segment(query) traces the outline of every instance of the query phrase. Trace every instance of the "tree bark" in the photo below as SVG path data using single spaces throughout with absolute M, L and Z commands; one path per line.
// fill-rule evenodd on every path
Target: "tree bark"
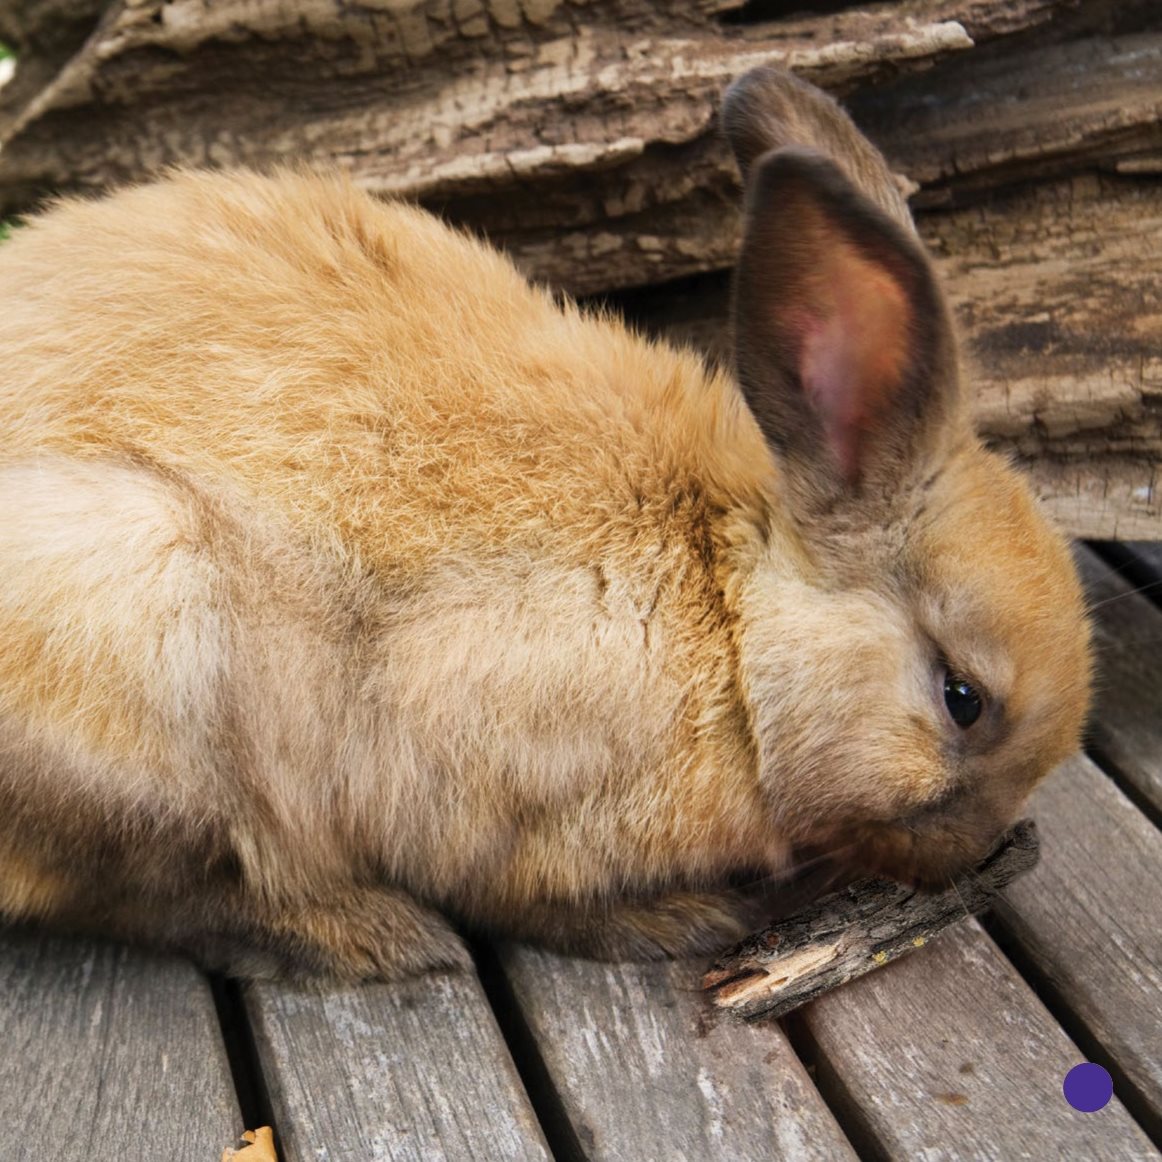
M 912 203 L 914 209 L 969 203 L 977 192 L 1094 169 L 1126 173 L 1162 173 L 1162 23 L 1120 35 L 1098 35 L 1050 46 L 997 45 L 994 52 L 969 54 L 944 66 L 936 77 L 906 78 L 897 84 L 863 92 L 853 104 L 852 113 L 866 133 L 879 144 L 893 165 L 921 187 Z
M 263 165 L 290 159 L 341 164 L 369 189 L 448 205 L 453 216 L 496 233 L 519 254 L 530 273 L 578 292 L 644 282 L 730 262 L 733 221 L 708 253 L 701 242 L 674 247 L 668 264 L 636 238 L 666 234 L 646 223 L 653 209 L 674 206 L 682 220 L 733 193 L 734 171 L 714 125 L 718 99 L 727 82 L 762 61 L 783 62 L 828 88 L 846 88 L 970 48 L 976 41 L 1046 21 L 1068 0 L 910 0 L 787 20 L 734 23 L 724 20 L 743 6 L 736 0 L 331 0 L 119 0 L 106 8 L 94 33 L 39 92 L 15 103 L 0 95 L 0 125 L 7 124 L 0 162 L 0 197 L 8 210 L 24 205 L 45 188 L 99 187 L 140 178 L 175 163 Z M 0 15 L 0 23 L 33 40 L 64 0 L 40 1 L 31 27 Z M 577 259 L 540 266 L 546 235 L 564 230 L 577 236 L 560 251 Z M 625 252 L 614 268 L 607 232 L 613 221 Z
M 780 1017 L 828 991 L 924 945 L 947 927 L 990 906 L 1004 886 L 1037 864 L 1040 847 L 1034 822 L 1026 819 L 1011 829 L 994 852 L 977 869 L 960 878 L 945 892 L 924 893 L 881 879 L 864 879 L 824 898 L 752 936 L 718 960 L 702 981 L 714 1004 L 743 1017 Z

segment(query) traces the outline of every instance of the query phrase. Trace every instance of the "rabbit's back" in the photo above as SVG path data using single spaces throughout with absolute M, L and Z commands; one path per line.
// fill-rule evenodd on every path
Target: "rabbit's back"
M 247 883 L 305 886 L 368 860 L 428 896 L 466 892 L 465 872 L 512 861 L 518 821 L 591 795 L 609 801 L 634 771 L 699 767 L 707 749 L 747 747 L 739 706 L 731 619 L 725 612 L 722 514 L 758 510 L 771 458 L 730 382 L 707 376 L 695 357 L 646 344 L 612 321 L 585 317 L 529 286 L 502 257 L 412 208 L 380 204 L 330 177 L 183 174 L 97 203 L 68 203 L 28 226 L 0 251 L 1 503 L 20 514 L 0 532 L 1 619 L 8 646 L 0 677 L 0 726 L 9 735 L 0 798 L 37 816 L 65 849 L 118 849 L 140 883 L 152 850 L 243 861 Z M 521 878 L 576 886 L 576 853 L 529 828 L 519 836 Z M 45 876 L 29 875 L 3 909 L 44 912 Z M 735 823 L 700 838 L 712 862 L 728 840 L 747 845 Z M 619 844 L 614 833 L 576 836 L 590 850 Z M 27 864 L 14 831 L 0 847 Z M 643 853 L 642 877 L 664 853 Z
M 796 847 L 911 881 L 935 882 L 978 860 L 1039 779 L 1078 744 L 1089 691 L 1085 607 L 1067 549 L 1016 475 L 975 438 L 947 305 L 884 162 L 826 96 L 766 68 L 731 88 L 724 119 L 748 187 L 733 306 L 734 377 L 707 374 L 696 357 L 653 345 L 528 286 L 504 259 L 415 210 L 375 202 L 334 177 L 181 174 L 95 204 L 65 203 L 0 248 L 0 911 L 180 945 L 246 974 L 255 956 L 350 977 L 388 976 L 466 960 L 441 914 L 597 955 L 687 953 L 720 946 L 752 923 L 754 896 L 730 885 L 784 868 Z
M 340 179 L 308 175 L 186 174 L 97 203 L 69 203 L 17 235 L 0 256 L 0 346 L 5 352 L 0 410 L 9 460 L 33 448 L 130 455 L 246 495 L 325 540 L 339 535 L 364 564 L 408 571 L 432 555 L 481 544 L 566 549 L 682 492 L 705 491 L 704 467 L 717 463 L 725 486 L 745 487 L 766 456 L 722 462 L 738 443 L 720 436 L 742 420 L 735 395 L 721 379 L 708 383 L 694 358 L 646 345 L 612 322 L 583 318 L 527 284 L 507 261 L 416 209 L 374 202 Z

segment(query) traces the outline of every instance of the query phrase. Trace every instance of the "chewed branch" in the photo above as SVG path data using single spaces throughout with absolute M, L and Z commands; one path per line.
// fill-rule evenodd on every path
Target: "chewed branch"
M 720 958 L 706 974 L 702 983 L 716 1005 L 746 1018 L 782 1016 L 824 993 L 918 948 L 952 924 L 987 908 L 1004 886 L 1036 865 L 1040 854 L 1036 823 L 1026 819 L 1012 827 L 978 868 L 956 880 L 943 892 L 921 892 L 883 879 L 864 879 L 831 894 L 754 935 Z

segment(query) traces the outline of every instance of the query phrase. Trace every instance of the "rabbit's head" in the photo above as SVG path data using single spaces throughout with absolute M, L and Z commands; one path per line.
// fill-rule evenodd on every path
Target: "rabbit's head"
M 1039 779 L 1078 746 L 1089 697 L 1089 638 L 1083 597 L 1067 545 L 1044 517 L 1024 480 L 1000 456 L 985 449 L 974 433 L 946 303 L 885 163 L 829 98 L 783 74 L 765 69 L 740 80 L 727 95 L 724 122 L 747 181 L 744 241 L 736 276 L 734 313 L 736 376 L 777 463 L 777 499 L 766 545 L 742 592 L 741 653 L 758 735 L 763 783 L 782 829 L 797 844 L 844 854 L 855 866 L 917 883 L 938 882 L 978 860 L 1015 815 Z

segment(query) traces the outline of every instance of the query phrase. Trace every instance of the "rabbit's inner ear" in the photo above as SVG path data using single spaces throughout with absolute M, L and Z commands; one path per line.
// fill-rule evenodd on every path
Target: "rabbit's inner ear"
M 855 484 L 859 478 L 863 442 L 889 412 L 904 383 L 909 367 L 913 311 L 903 288 L 885 269 L 865 259 L 841 237 L 824 240 L 821 274 L 810 289 L 812 301 L 793 325 L 800 330 L 797 374 L 807 400 L 821 421 L 824 439 L 846 483 Z
M 735 355 L 741 387 L 765 434 L 794 471 L 811 475 L 811 486 L 832 498 L 873 478 L 885 486 L 899 480 L 937 435 L 933 429 L 955 414 L 957 389 L 952 338 L 943 303 L 922 250 L 904 230 L 853 188 L 831 162 L 810 150 L 788 149 L 765 156 L 756 167 L 748 194 L 748 215 L 735 286 Z

